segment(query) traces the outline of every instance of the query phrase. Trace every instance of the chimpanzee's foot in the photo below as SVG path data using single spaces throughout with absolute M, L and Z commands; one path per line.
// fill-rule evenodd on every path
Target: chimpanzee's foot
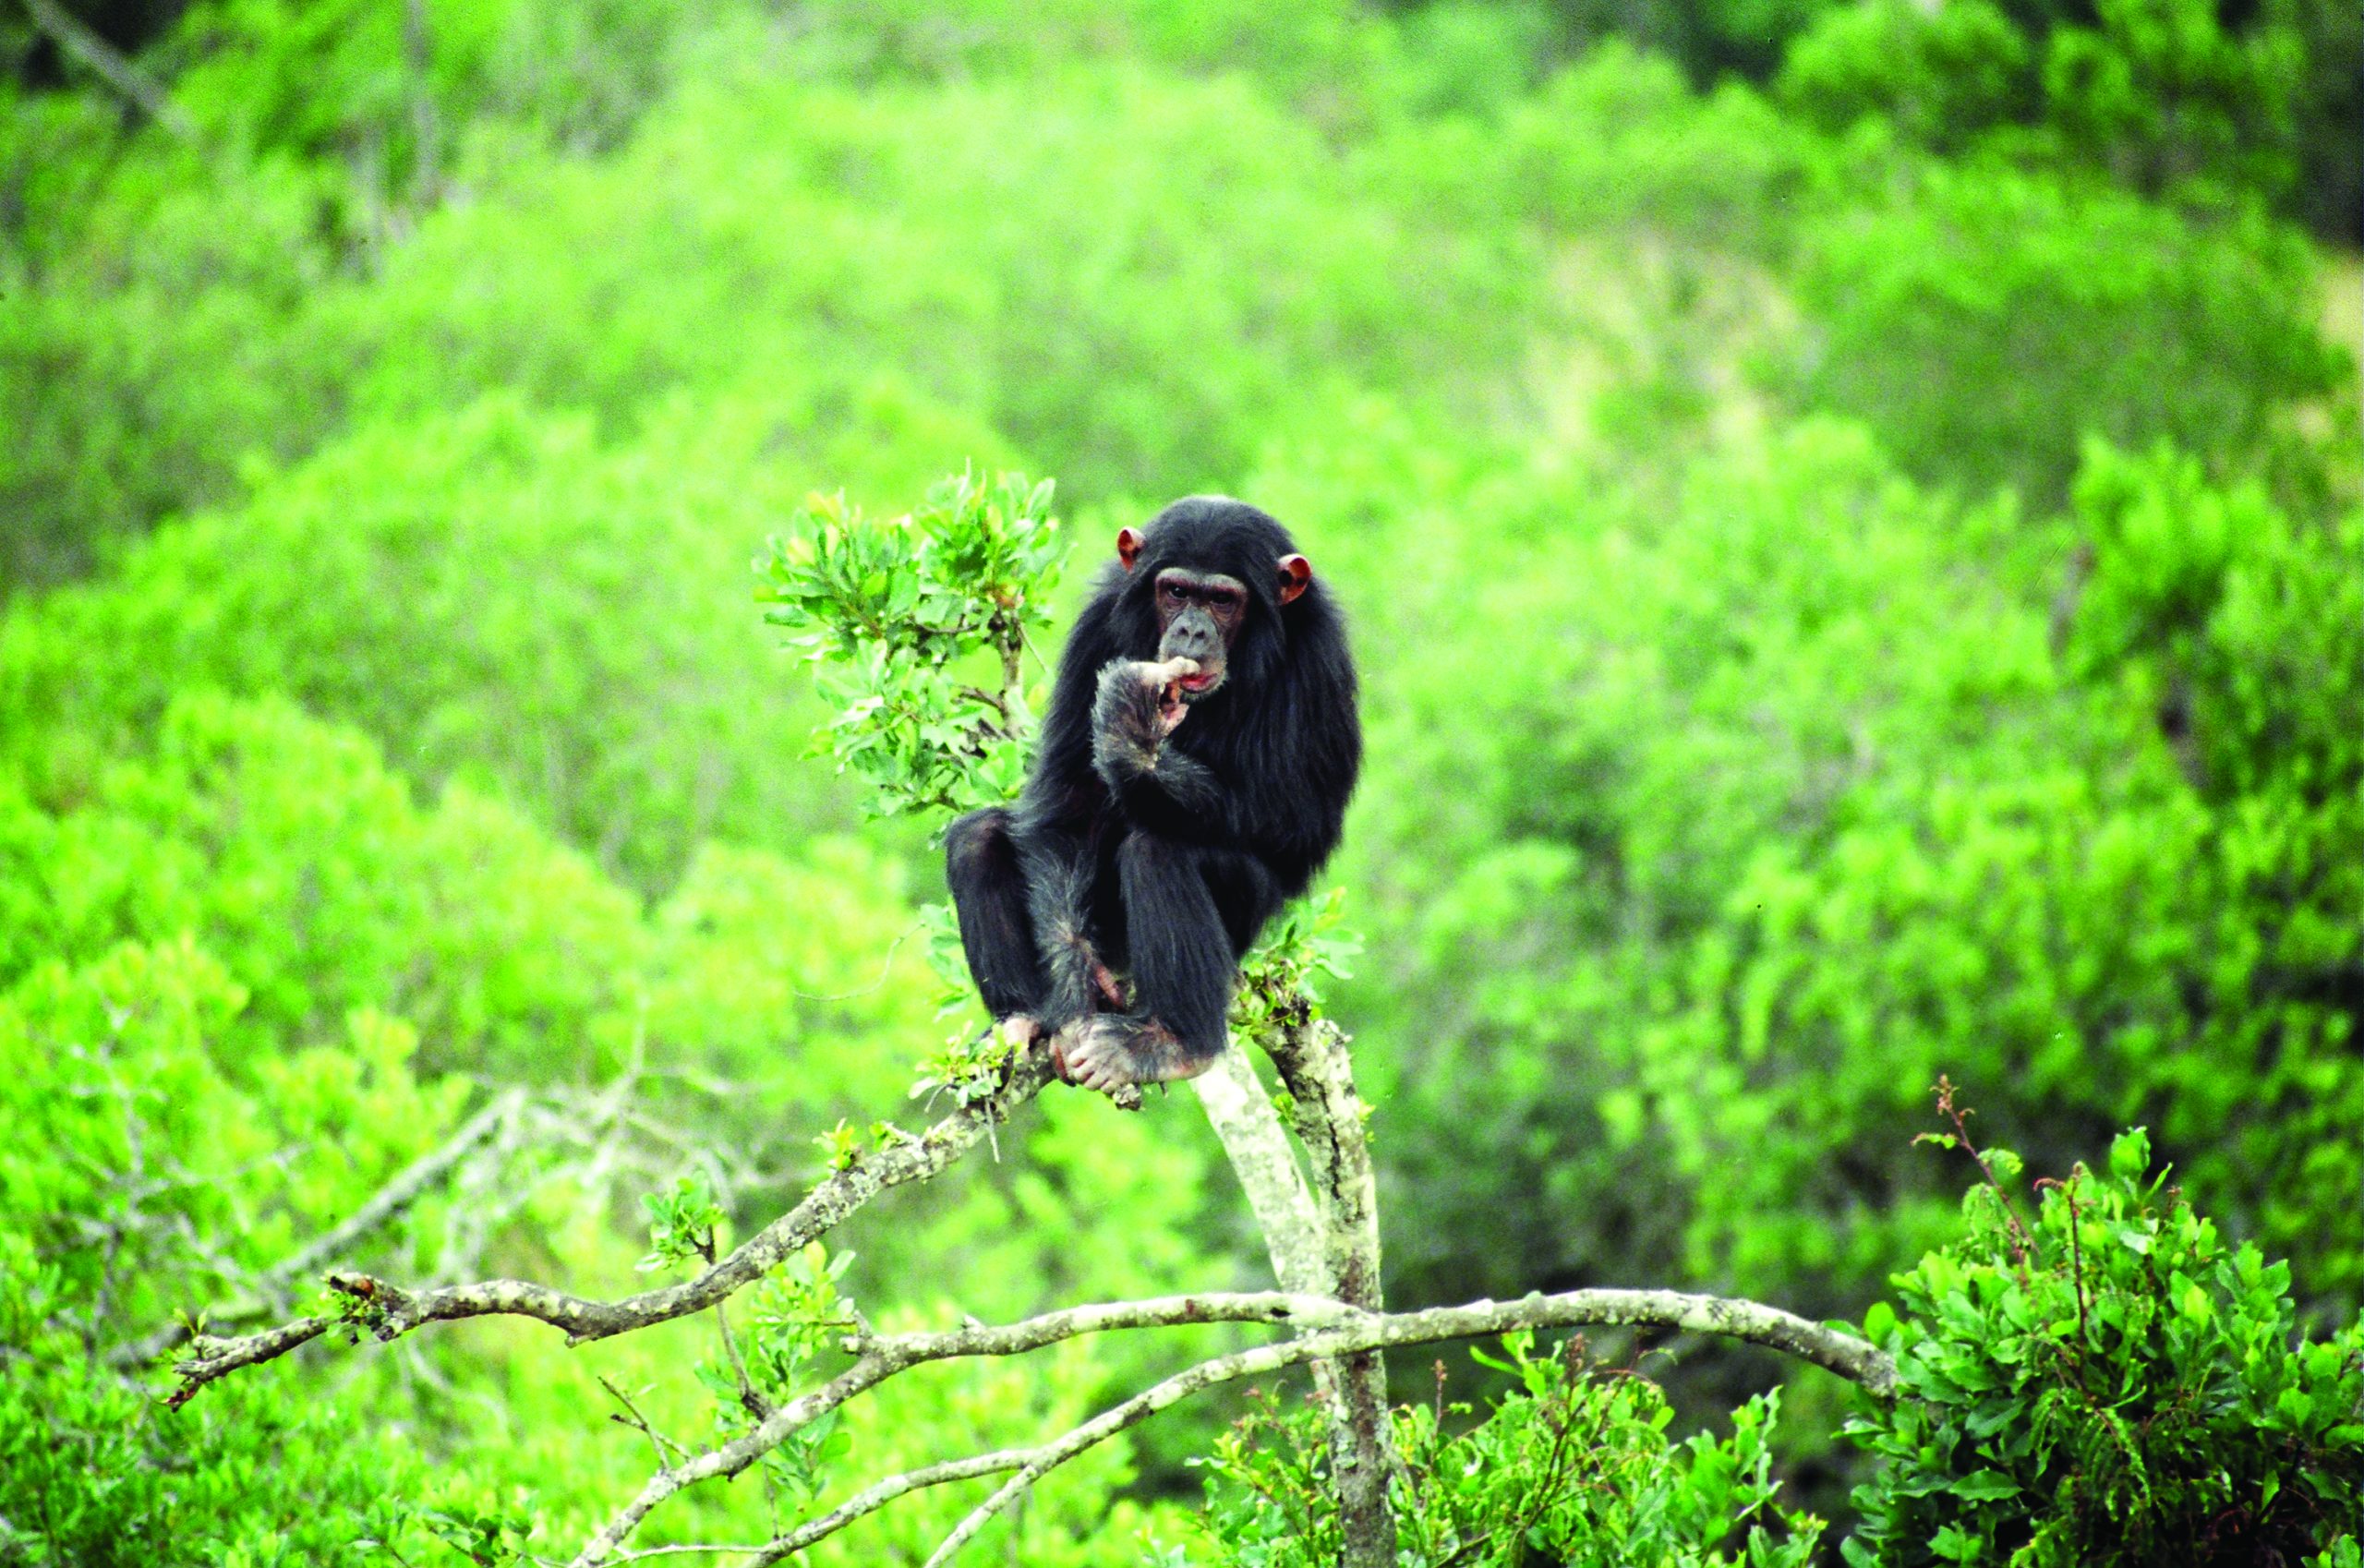
M 994 1037 L 1011 1052 L 1013 1057 L 1021 1055 L 1043 1037 L 1044 1031 L 1040 1022 L 1030 1015 L 1012 1014 L 996 1021 L 993 1027 Z
M 1192 1052 L 1158 1020 L 1128 1015 L 1100 1014 L 1060 1031 L 1053 1043 L 1054 1063 L 1066 1081 L 1112 1095 L 1126 1087 L 1186 1080 L 1206 1071 L 1215 1058 L 1213 1055 Z

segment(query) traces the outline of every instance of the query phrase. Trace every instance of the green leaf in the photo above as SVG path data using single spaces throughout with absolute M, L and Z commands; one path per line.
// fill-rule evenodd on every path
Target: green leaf
M 1972 1502 L 1993 1502 L 2019 1495 L 2022 1489 L 2019 1483 L 1994 1469 L 1983 1469 L 1953 1481 L 1948 1489 L 1953 1494 Z

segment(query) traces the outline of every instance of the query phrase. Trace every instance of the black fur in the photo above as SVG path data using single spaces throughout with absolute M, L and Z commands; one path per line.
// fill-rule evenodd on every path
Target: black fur
M 1361 758 L 1356 677 L 1340 615 L 1318 575 L 1292 603 L 1280 603 L 1278 562 L 1296 549 L 1285 528 L 1264 513 L 1234 500 L 1189 497 L 1152 519 L 1132 571 L 1109 563 L 1065 647 L 1030 780 L 1016 805 L 970 814 L 950 828 L 947 872 L 973 977 L 994 1016 L 1030 1015 L 1049 1033 L 1089 1022 L 1086 1080 L 1138 1081 L 1189 1075 L 1221 1054 L 1238 959 L 1283 902 L 1301 893 L 1337 845 Z M 1157 704 L 1133 666 L 1158 659 L 1157 573 L 1172 566 L 1231 575 L 1249 586 L 1250 602 L 1232 645 L 1224 683 L 1193 706 L 1168 736 L 1152 724 Z M 1131 981 L 1131 1008 L 1098 1020 L 1090 1015 L 1119 1004 L 1095 962 Z

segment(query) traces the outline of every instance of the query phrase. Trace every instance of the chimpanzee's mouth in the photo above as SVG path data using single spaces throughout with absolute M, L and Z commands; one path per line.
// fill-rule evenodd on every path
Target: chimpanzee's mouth
M 1176 683 L 1178 694 L 1186 703 L 1196 701 L 1211 694 L 1222 684 L 1225 675 L 1223 669 L 1218 667 L 1197 674 L 1181 677 Z

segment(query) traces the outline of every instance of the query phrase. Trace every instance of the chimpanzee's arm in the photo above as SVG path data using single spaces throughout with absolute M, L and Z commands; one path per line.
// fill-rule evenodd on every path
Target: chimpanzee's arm
M 1129 821 L 1169 835 L 1191 838 L 1228 836 L 1228 794 L 1213 771 L 1167 742 L 1185 710 L 1164 701 L 1161 666 L 1120 660 L 1109 663 L 1100 673 L 1092 715 L 1092 758 L 1094 769 L 1115 794 Z

